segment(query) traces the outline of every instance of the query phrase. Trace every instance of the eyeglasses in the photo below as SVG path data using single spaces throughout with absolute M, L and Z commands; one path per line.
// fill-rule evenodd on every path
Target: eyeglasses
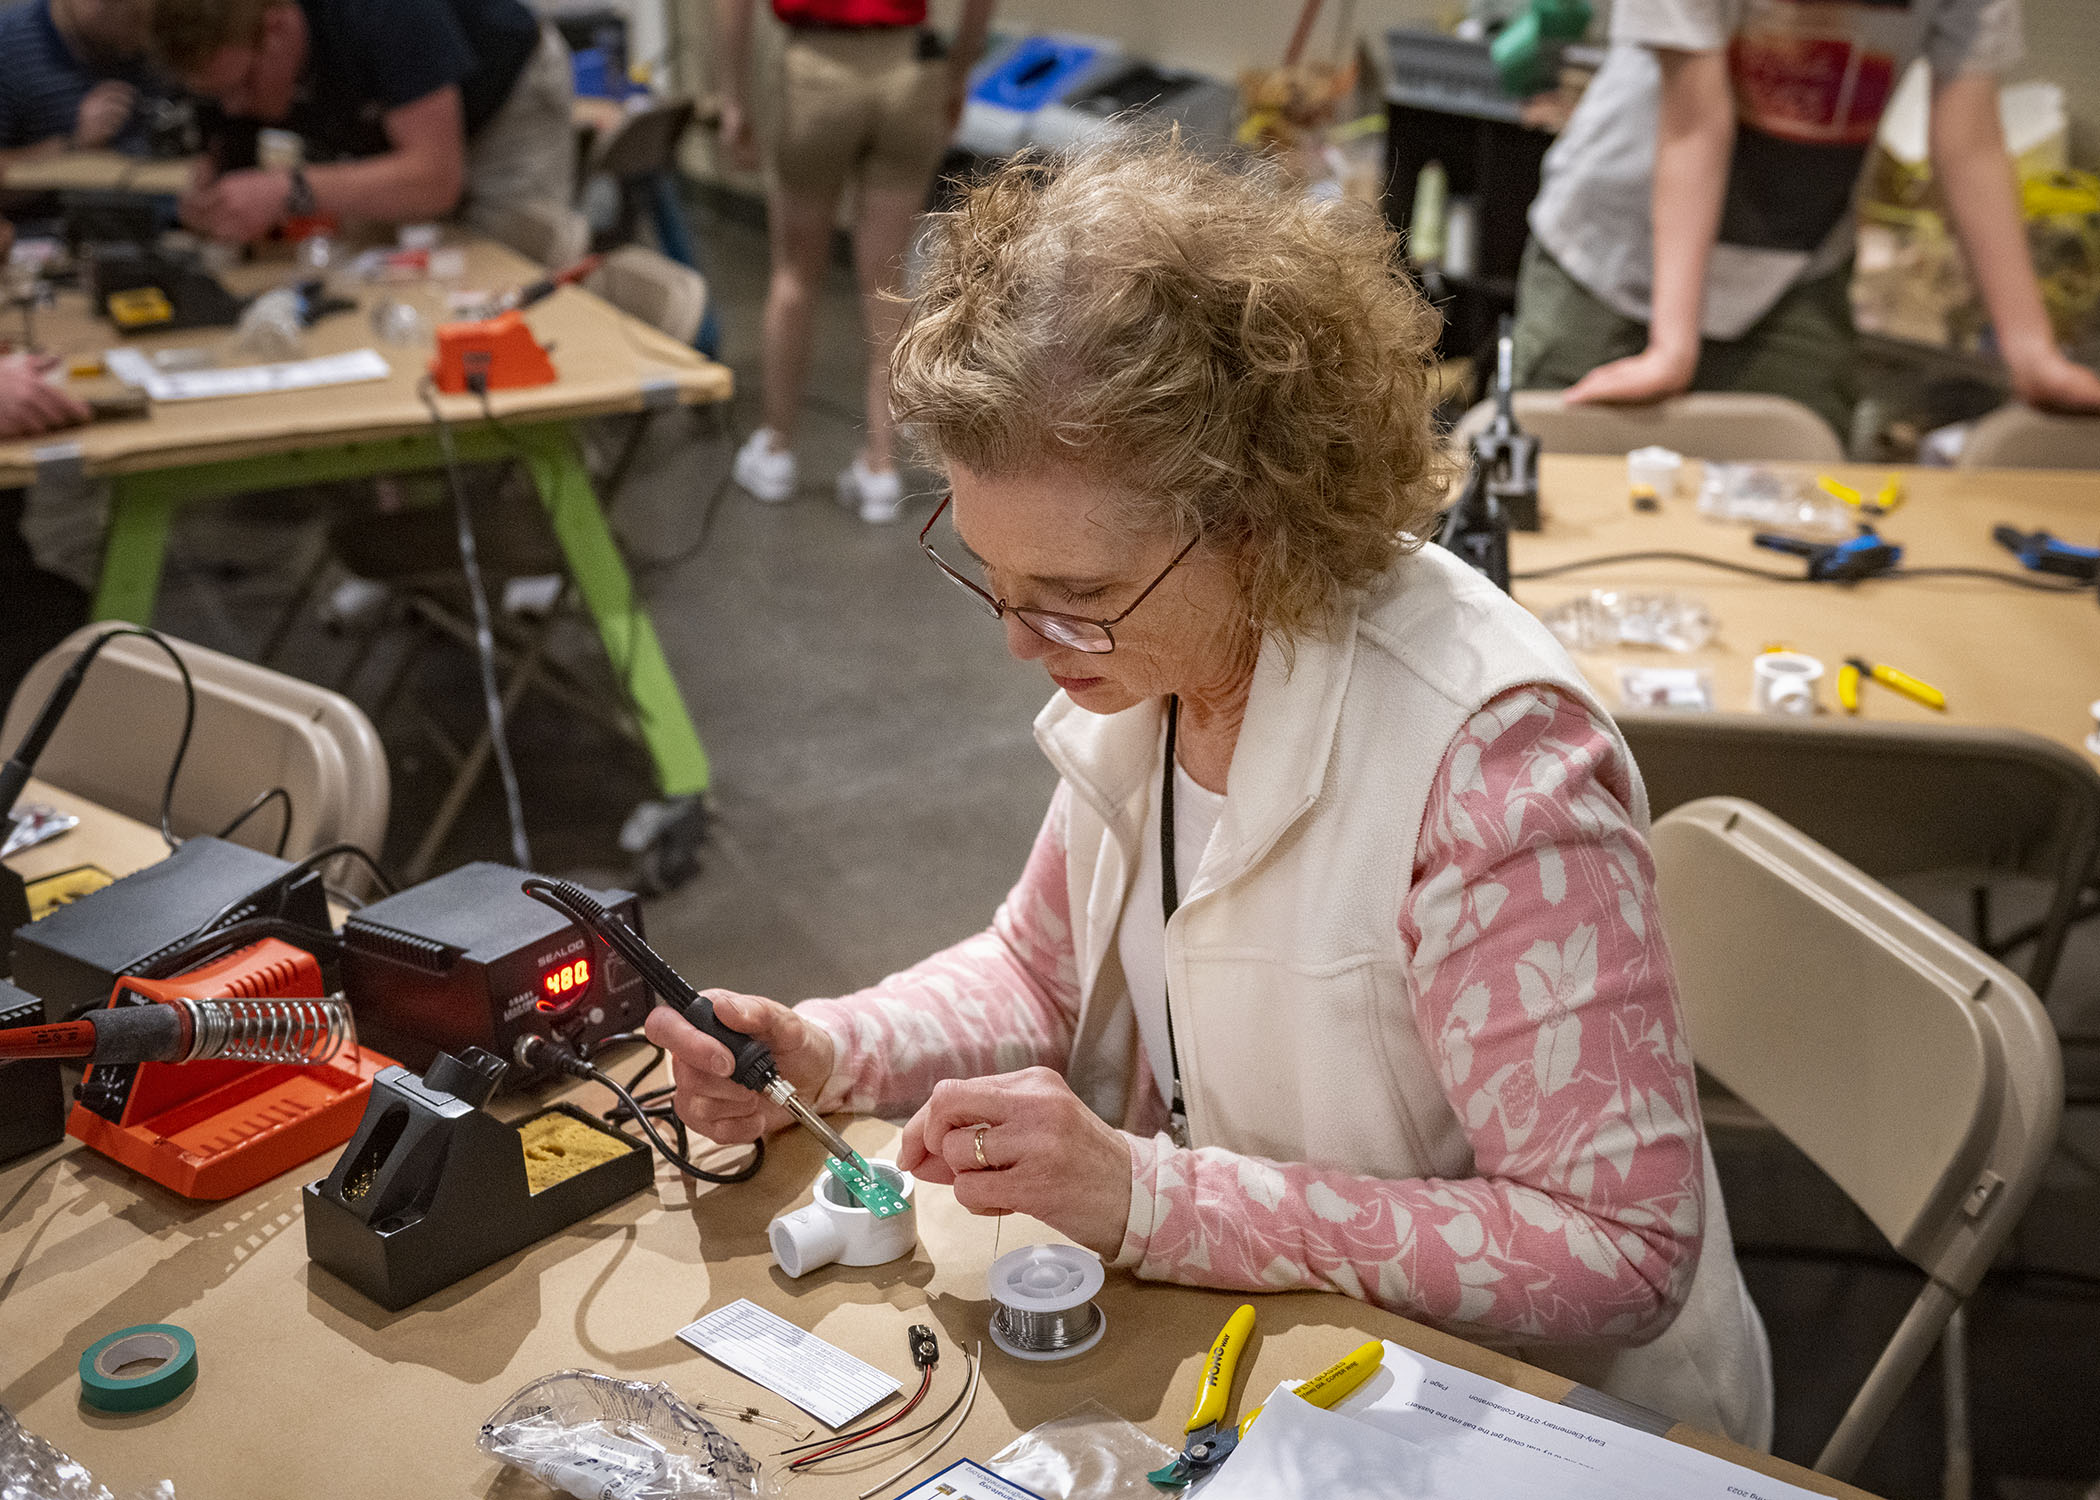
M 922 549 L 946 577 L 986 606 L 996 620 L 1011 614 L 1031 631 L 1052 644 L 1091 654 L 1107 654 L 1116 648 L 1111 628 L 1126 619 L 1193 550 L 1201 536 L 1190 540 L 1159 575 L 1119 614 L 1103 621 L 1052 611 L 1015 606 L 997 598 L 948 563 L 933 548 L 927 537 L 952 500 L 952 494 L 945 496 L 919 535 Z

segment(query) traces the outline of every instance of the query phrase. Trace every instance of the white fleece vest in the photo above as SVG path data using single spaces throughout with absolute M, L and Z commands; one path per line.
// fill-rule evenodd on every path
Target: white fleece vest
M 1166 931 L 1167 988 L 1193 1142 L 1284 1161 L 1309 1161 L 1388 1179 L 1473 1176 L 1471 1145 L 1442 1092 L 1431 1049 L 1415 1028 L 1400 921 L 1428 797 L 1449 745 L 1474 712 L 1508 688 L 1547 683 L 1582 700 L 1610 724 L 1566 653 L 1536 620 L 1441 547 L 1404 556 L 1332 639 L 1299 641 L 1290 668 L 1273 642 L 1262 650 L 1232 762 L 1225 806 L 1198 873 Z M 1129 1124 L 1143 1079 L 1135 1020 L 1115 953 L 1116 932 L 1158 780 L 1161 706 L 1156 700 L 1109 717 L 1081 711 L 1060 693 L 1037 718 L 1037 739 L 1070 788 L 1067 879 L 1082 1003 L 1068 1075 L 1075 1090 L 1105 1120 Z M 1473 1336 L 1614 1395 L 1759 1447 L 1770 1443 L 1771 1386 L 1766 1337 L 1741 1281 L 1709 1154 L 1703 1256 L 1685 1308 L 1660 1338 L 1635 1349 L 1517 1346 L 1485 1329 Z M 1645 832 L 1647 805 L 1636 774 L 1634 817 Z

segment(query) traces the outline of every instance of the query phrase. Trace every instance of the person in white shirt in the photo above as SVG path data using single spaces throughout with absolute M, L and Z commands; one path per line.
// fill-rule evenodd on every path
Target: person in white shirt
M 2100 378 L 2059 351 L 2038 290 L 1997 110 L 1998 78 L 2021 54 L 2020 0 L 1616 0 L 1609 56 L 1547 160 L 1518 291 L 1517 378 L 1525 387 L 1567 387 L 1568 401 L 1645 402 L 1688 390 L 1760 390 L 1804 401 L 1843 435 L 1851 423 L 1854 338 L 1848 294 L 1855 187 L 1884 109 L 1910 62 L 1922 55 L 1931 71 L 1930 146 L 1933 169 L 1988 311 L 2017 397 L 2037 407 L 2100 411 Z

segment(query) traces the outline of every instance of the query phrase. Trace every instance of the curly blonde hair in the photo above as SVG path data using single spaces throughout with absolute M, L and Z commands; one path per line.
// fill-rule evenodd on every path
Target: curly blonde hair
M 1445 467 L 1432 426 L 1431 352 L 1439 320 L 1400 268 L 1396 237 L 1370 207 L 1349 201 L 1311 201 L 1271 163 L 1213 161 L 1175 138 L 1124 133 L 1071 151 L 1016 160 L 969 188 L 958 207 L 934 219 L 930 254 L 892 359 L 893 407 L 927 457 L 996 478 L 1048 467 L 1074 468 L 1124 496 L 1122 520 L 1135 532 L 1195 535 L 1236 562 L 1252 627 L 1284 638 L 1328 629 L 1342 607 L 1429 533 L 1444 492 Z

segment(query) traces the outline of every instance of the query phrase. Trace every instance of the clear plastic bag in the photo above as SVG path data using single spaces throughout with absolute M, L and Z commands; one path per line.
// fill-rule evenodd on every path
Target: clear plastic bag
M 587 1500 L 756 1500 L 760 1467 L 743 1449 L 664 1385 L 622 1381 L 588 1371 L 563 1370 L 530 1383 L 502 1405 L 484 1425 L 476 1443 L 483 1452 L 525 1470 L 557 1490 Z
M 24 1428 L 4 1406 L 0 1406 L 0 1500 L 115 1500 L 111 1493 L 88 1470 L 45 1440 Z M 164 1480 L 136 1496 L 134 1500 L 176 1500 L 173 1482 Z
M 1632 593 L 1613 590 L 1595 590 L 1547 611 L 1541 618 L 1566 648 L 1579 651 L 1602 651 L 1630 645 L 1655 647 L 1678 652 L 1695 651 L 1709 642 L 1717 629 L 1712 615 L 1701 601 L 1673 594 Z
M 1698 499 L 1700 513 L 1710 519 L 1751 525 L 1817 539 L 1843 539 L 1856 533 L 1858 517 L 1843 504 L 1796 476 L 1754 463 L 1707 462 Z
M 1113 1500 L 1117 1497 L 1143 1497 L 1154 1500 L 1162 1493 L 1148 1482 L 1147 1473 L 1174 1461 L 1178 1451 L 1159 1442 L 1097 1401 L 1090 1401 L 1021 1435 L 987 1462 L 987 1466 L 1007 1479 L 1052 1500 Z

